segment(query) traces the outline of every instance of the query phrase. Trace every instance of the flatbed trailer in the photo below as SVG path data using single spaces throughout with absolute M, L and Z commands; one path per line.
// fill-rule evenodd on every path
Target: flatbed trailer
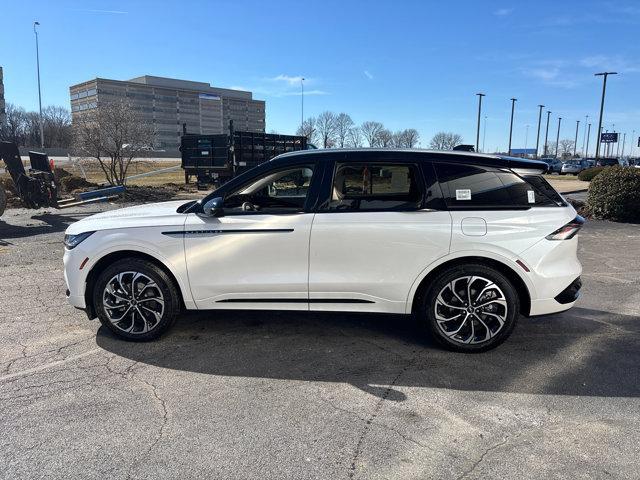
M 210 185 L 221 185 L 235 176 L 283 153 L 311 148 L 305 136 L 299 136 L 272 134 L 257 132 L 235 131 L 231 120 L 229 128 L 229 134 L 215 134 L 209 135 L 184 133 L 181 139 L 181 164 L 185 174 L 185 183 L 190 183 L 192 177 L 196 178 L 198 188 L 206 188 Z

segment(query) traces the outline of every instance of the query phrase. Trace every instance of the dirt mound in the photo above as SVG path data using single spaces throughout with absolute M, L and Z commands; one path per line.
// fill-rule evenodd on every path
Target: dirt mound
M 70 174 L 59 179 L 60 188 L 62 192 L 66 193 L 70 193 L 74 192 L 78 190 L 84 190 L 99 186 L 96 184 L 88 181 L 81 177 L 75 176 Z
M 66 170 L 60 167 L 55 167 L 54 170 L 54 176 L 57 181 L 59 181 L 64 178 L 71 176 L 72 176 L 72 174 Z
M 116 200 L 117 203 L 140 202 L 144 203 L 159 202 L 170 200 L 178 193 L 178 189 L 165 186 L 160 187 L 156 186 L 151 187 L 147 186 L 127 186 L 124 194 Z
M 6 208 L 16 208 L 23 207 L 22 201 L 20 199 L 17 194 L 13 180 L 8 176 L 4 177 L 0 177 L 0 189 L 4 189 L 6 196 Z

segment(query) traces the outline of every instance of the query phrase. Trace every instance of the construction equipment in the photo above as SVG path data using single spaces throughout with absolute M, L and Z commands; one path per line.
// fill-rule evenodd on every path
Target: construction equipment
M 198 189 L 207 189 L 210 184 L 220 185 L 239 174 L 285 152 L 315 148 L 307 143 L 307 138 L 303 136 L 284 135 L 242 131 L 234 131 L 232 119 L 229 123 L 229 134 L 188 134 L 184 125 L 180 148 L 182 160 L 181 165 L 185 172 L 185 183 L 189 183 L 192 176 L 196 177 Z
M 27 172 L 22 162 L 17 144 L 13 142 L 0 141 L 0 160 L 3 160 L 15 186 L 16 192 L 25 207 L 34 209 L 49 207 L 58 209 L 115 199 L 126 190 L 124 186 L 110 187 L 81 193 L 66 199 L 59 199 L 58 194 L 58 186 L 55 180 L 52 164 L 45 153 L 29 151 L 30 167 Z M 6 192 L 0 184 L 0 217 L 4 212 L 6 205 Z
M 58 191 L 51 166 L 45 153 L 29 152 L 31 167 L 27 173 L 20 157 L 18 146 L 13 142 L 1 141 L 0 146 L 0 157 L 4 162 L 15 186 L 17 194 L 27 208 L 57 207 Z M 2 214 L 6 205 L 6 194 L 4 189 L 0 189 L 0 215 Z

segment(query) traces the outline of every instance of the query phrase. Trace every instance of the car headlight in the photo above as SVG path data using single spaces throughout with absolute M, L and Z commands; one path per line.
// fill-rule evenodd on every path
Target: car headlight
M 86 232 L 74 235 L 65 235 L 64 240 L 64 244 L 67 249 L 73 249 L 82 242 L 95 232 L 94 231 Z

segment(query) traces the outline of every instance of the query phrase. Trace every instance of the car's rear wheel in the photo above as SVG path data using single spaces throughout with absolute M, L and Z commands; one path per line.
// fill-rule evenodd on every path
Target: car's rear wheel
M 472 264 L 455 267 L 442 273 L 431 283 L 423 297 L 420 320 L 439 343 L 449 349 L 464 352 L 481 352 L 495 347 L 504 341 L 512 332 L 519 314 L 519 302 L 517 292 L 509 280 L 499 271 L 481 264 Z
M 102 324 L 117 336 L 131 341 L 148 341 L 158 337 L 171 327 L 181 310 L 179 291 L 170 276 L 155 264 L 146 260 L 135 258 L 126 258 L 115 262 L 99 274 L 94 284 L 93 299 L 95 310 Z

